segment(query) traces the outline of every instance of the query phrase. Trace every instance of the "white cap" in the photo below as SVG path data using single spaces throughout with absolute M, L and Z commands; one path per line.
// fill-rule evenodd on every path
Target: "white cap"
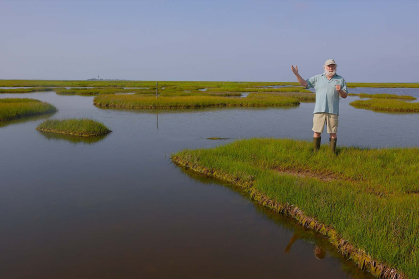
M 333 60 L 335 59 L 330 59 L 326 60 L 326 61 L 324 65 L 325 65 L 325 66 L 333 64 L 337 65 L 335 61 Z

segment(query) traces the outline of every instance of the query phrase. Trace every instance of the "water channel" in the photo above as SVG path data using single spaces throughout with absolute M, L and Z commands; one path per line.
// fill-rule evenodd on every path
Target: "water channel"
M 93 97 L 71 96 L 60 96 L 51 91 L 26 94 L 1 94 L 0 98 L 33 98 L 53 104 L 60 110 L 49 118 L 55 119 L 75 118 L 90 118 L 102 122 L 114 132 L 96 141 L 76 141 L 63 137 L 48 136 L 34 129 L 47 117 L 30 118 L 0 125 L 1 158 L 0 166 L 0 278 L 372 278 L 370 274 L 357 270 L 352 263 L 345 259 L 322 237 L 303 229 L 290 219 L 273 213 L 254 203 L 238 189 L 225 183 L 184 171 L 171 163 L 170 154 L 186 148 L 209 148 L 238 139 L 259 137 L 290 138 L 312 141 L 311 123 L 314 104 L 302 103 L 298 108 L 234 108 L 170 111 L 143 111 L 100 109 L 93 106 Z M 390 147 L 419 146 L 419 129 L 411 129 L 419 124 L 419 114 L 398 114 L 380 113 L 354 108 L 348 105 L 356 96 L 341 100 L 338 145 L 369 147 Z M 211 137 L 229 138 L 223 141 L 207 140 Z

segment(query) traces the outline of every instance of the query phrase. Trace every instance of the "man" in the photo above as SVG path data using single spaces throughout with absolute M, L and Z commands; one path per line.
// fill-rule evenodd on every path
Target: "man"
M 314 151 L 318 151 L 321 143 L 321 134 L 323 131 L 325 122 L 327 125 L 327 131 L 330 135 L 330 148 L 335 154 L 337 138 L 336 133 L 337 133 L 339 109 L 339 96 L 346 98 L 348 93 L 346 83 L 343 77 L 336 74 L 337 65 L 333 59 L 328 59 L 324 65 L 324 73 L 314 76 L 309 79 L 305 80 L 299 75 L 297 66 L 292 66 L 292 70 L 301 86 L 308 88 L 315 88 L 316 100 L 314 111 L 313 124 L 313 137 Z

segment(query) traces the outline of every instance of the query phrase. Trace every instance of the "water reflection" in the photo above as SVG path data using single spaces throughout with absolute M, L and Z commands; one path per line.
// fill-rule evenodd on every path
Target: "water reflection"
M 40 131 L 37 131 L 47 139 L 50 140 L 62 141 L 66 141 L 71 143 L 75 145 L 80 144 L 92 145 L 103 140 L 107 135 L 88 137 L 81 137 L 62 134 L 52 133 Z
M 280 231 L 284 229 L 286 230 L 288 237 L 281 237 L 282 245 L 275 246 L 270 248 L 270 254 L 279 255 L 279 251 L 283 251 L 281 261 L 293 260 L 300 259 L 301 262 L 305 262 L 303 269 L 313 271 L 317 269 L 330 268 L 329 263 L 338 259 L 342 270 L 347 274 L 346 278 L 365 279 L 370 279 L 375 278 L 369 273 L 367 273 L 357 268 L 354 262 L 348 260 L 338 252 L 336 248 L 331 244 L 326 237 L 311 230 L 304 228 L 293 218 L 275 212 L 261 205 L 252 199 L 248 193 L 242 188 L 230 183 L 201 174 L 195 172 L 183 167 L 177 167 L 179 171 L 193 181 L 198 181 L 208 187 L 212 187 L 216 186 L 226 188 L 233 193 L 239 194 L 245 200 L 249 201 L 257 211 L 258 217 L 275 223 Z M 283 269 L 283 271 L 280 278 L 300 278 L 299 276 Z M 303 255 L 301 249 L 307 245 L 313 252 L 312 256 Z M 314 272 L 311 276 L 305 276 L 301 278 L 327 278 Z M 342 275 L 335 274 L 329 269 L 329 278 L 338 278 Z M 268 235 L 268 228 L 258 228 L 262 235 Z M 247 222 L 252 223 L 257 226 L 257 220 L 247 219 Z M 290 238 L 288 232 L 293 232 Z M 291 248 L 296 251 L 291 254 Z
M 319 260 L 321 260 L 325 258 L 326 254 L 326 250 L 324 249 L 320 246 L 316 245 L 314 250 L 315 258 Z M 284 254 L 290 253 L 291 248 L 294 243 L 300 238 L 300 234 L 297 232 L 295 232 L 291 238 L 289 243 L 288 244 L 285 249 Z
M 55 114 L 55 111 L 54 113 L 44 114 L 43 115 L 27 116 L 20 118 L 12 120 L 6 121 L 0 121 L 0 128 L 7 127 L 5 126 L 11 125 L 24 123 L 34 121 L 46 119 L 50 118 L 51 116 Z

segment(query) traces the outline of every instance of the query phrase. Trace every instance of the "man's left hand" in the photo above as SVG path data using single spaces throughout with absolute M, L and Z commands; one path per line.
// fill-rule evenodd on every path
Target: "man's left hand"
M 336 90 L 339 91 L 341 90 L 341 85 L 335 85 Z

